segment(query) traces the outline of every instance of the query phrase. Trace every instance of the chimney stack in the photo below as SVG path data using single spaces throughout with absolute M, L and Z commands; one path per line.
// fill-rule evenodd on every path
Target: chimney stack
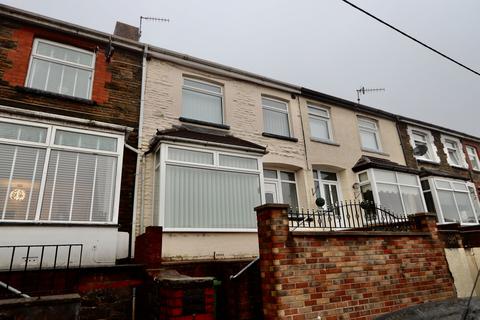
M 138 41 L 140 39 L 139 28 L 117 21 L 115 26 L 114 35 L 117 36 L 129 39 L 134 41 Z

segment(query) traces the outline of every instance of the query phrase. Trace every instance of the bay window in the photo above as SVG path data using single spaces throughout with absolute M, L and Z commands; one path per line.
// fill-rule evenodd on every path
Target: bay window
M 87 99 L 91 99 L 91 94 L 95 61 L 95 54 L 92 52 L 58 43 L 41 39 L 35 39 L 33 46 L 30 65 L 28 75 L 26 82 L 26 86 L 35 89 Z
M 435 177 L 431 177 L 422 181 L 424 192 L 429 195 L 425 197 L 430 199 L 441 223 L 458 222 L 463 224 L 478 223 L 478 220 L 474 200 L 472 197 L 472 191 L 469 187 L 468 183 L 460 180 L 455 180 Z
M 155 223 L 163 226 L 166 231 L 208 230 L 213 231 L 232 230 L 230 231 L 255 230 L 256 226 L 256 217 L 253 209 L 262 202 L 261 184 L 261 165 L 259 158 L 251 155 L 232 153 L 218 150 L 161 144 L 155 155 L 155 169 L 154 186 L 155 192 L 154 209 Z
M 363 200 L 372 201 L 379 205 L 388 209 L 396 216 L 402 216 L 425 211 L 425 206 L 419 179 L 416 175 L 407 173 L 377 169 L 369 169 L 363 172 L 360 172 L 358 176 L 360 188 Z
M 121 170 L 121 162 L 123 146 L 123 136 L 62 127 L 59 126 L 0 119 L 0 198 L 4 204 L 0 208 L 0 221 L 21 221 L 64 222 L 72 223 L 81 222 L 90 223 L 94 222 L 103 223 L 115 222 Z

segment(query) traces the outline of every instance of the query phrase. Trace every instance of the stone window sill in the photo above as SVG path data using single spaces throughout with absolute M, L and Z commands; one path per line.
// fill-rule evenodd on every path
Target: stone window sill
M 38 95 L 46 97 L 67 100 L 89 105 L 97 105 L 96 101 L 89 99 L 80 98 L 62 94 L 36 89 L 31 88 L 27 87 L 17 86 L 15 88 L 16 91 L 24 93 L 29 93 Z
M 273 134 L 271 133 L 263 132 L 262 135 L 263 136 L 271 138 L 275 138 L 277 139 L 289 141 L 294 142 L 298 142 L 298 139 L 293 137 L 289 137 L 280 135 Z
M 222 124 L 215 123 L 204 121 L 198 120 L 182 117 L 181 118 L 180 116 L 179 121 L 188 123 L 195 124 L 199 125 L 212 127 L 226 130 L 230 130 L 230 126 Z
M 364 152 L 376 154 L 385 156 L 389 156 L 389 154 L 382 151 L 369 149 L 362 148 L 361 150 Z
M 327 140 L 316 138 L 310 138 L 311 141 L 321 143 L 330 145 L 335 146 L 339 146 L 341 145 L 333 141 Z

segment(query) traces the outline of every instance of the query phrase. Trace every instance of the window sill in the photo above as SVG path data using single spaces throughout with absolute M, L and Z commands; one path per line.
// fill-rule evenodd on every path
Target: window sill
M 193 124 L 218 128 L 226 130 L 230 130 L 230 126 L 222 124 L 215 123 L 204 121 L 198 120 L 182 117 L 181 118 L 180 116 L 179 121 Z
M 417 158 L 415 157 L 418 162 L 427 163 L 431 164 L 440 165 L 440 161 L 430 160 L 429 159 Z
M 46 97 L 55 98 L 77 102 L 89 105 L 97 105 L 97 104 L 94 100 L 75 97 L 67 95 L 41 90 L 27 87 L 17 86 L 15 88 L 16 91 L 24 93 L 30 93 Z
M 454 165 L 450 164 L 451 167 L 457 169 L 464 170 L 468 171 L 469 169 L 463 166 Z
M 361 150 L 364 152 L 372 153 L 385 156 L 389 156 L 389 154 L 379 150 L 375 150 L 362 148 Z
M 84 223 L 78 222 L 74 223 L 70 222 L 57 222 L 35 221 L 0 221 L 0 227 L 13 226 L 40 226 L 45 227 L 49 226 L 56 227 L 90 227 L 95 228 L 102 227 L 117 228 L 121 225 L 112 223 Z
M 339 146 L 341 145 L 333 141 L 327 140 L 316 138 L 310 138 L 311 141 L 321 143 L 330 145 L 335 146 Z
M 293 137 L 289 137 L 280 135 L 273 134 L 271 133 L 263 132 L 262 135 L 263 136 L 271 138 L 275 138 L 277 139 L 289 141 L 294 142 L 298 142 L 298 139 Z

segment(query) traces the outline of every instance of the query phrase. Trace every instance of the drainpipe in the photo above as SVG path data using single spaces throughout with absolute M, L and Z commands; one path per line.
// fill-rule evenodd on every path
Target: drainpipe
M 130 258 L 134 258 L 135 249 L 136 227 L 137 209 L 139 200 L 141 205 L 142 210 L 141 219 L 142 219 L 141 223 L 143 226 L 143 170 L 140 170 L 142 162 L 144 158 L 144 153 L 140 151 L 142 150 L 143 129 L 144 115 L 144 106 L 146 83 L 147 59 L 148 45 L 145 45 L 143 50 L 142 69 L 141 92 L 140 103 L 139 122 L 138 127 L 137 148 L 139 152 L 137 152 L 136 172 L 135 177 L 135 188 L 133 204 L 132 224 L 131 237 L 131 243 Z M 141 175 L 142 187 L 142 195 L 141 199 L 138 199 L 139 175 Z M 142 227 L 140 231 L 142 233 Z

